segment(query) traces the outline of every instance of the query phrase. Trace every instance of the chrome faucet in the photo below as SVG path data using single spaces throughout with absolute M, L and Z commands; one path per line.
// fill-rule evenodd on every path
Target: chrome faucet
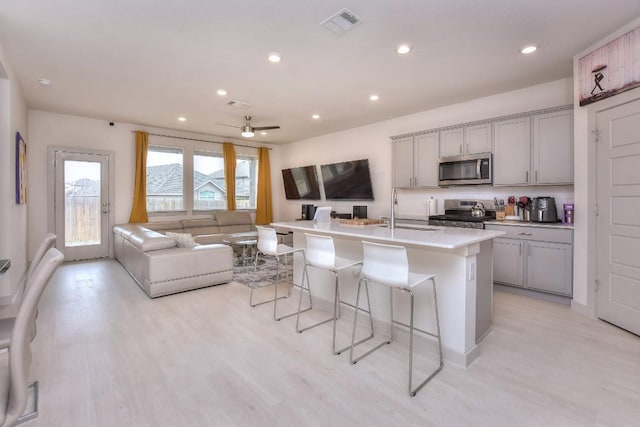
M 394 186 L 394 188 L 392 188 L 391 197 L 391 214 L 389 228 L 391 229 L 395 229 L 395 224 L 396 220 L 395 215 L 396 206 L 398 205 L 397 196 L 397 190 Z

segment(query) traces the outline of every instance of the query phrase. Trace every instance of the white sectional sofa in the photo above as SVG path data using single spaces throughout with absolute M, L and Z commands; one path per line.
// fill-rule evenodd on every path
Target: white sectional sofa
M 230 282 L 233 277 L 233 251 L 229 246 L 220 244 L 199 245 L 194 247 L 176 247 L 176 240 L 137 224 L 114 225 L 114 251 L 116 259 L 120 262 L 136 281 L 149 297 L 153 298 L 179 292 Z
M 228 282 L 233 279 L 233 248 L 221 243 L 228 235 L 256 231 L 249 211 L 217 211 L 209 218 L 175 221 L 153 222 L 141 224 L 124 224 L 114 226 L 114 253 L 116 258 L 133 277 L 150 298 Z M 176 246 L 176 240 L 165 235 L 167 233 L 191 234 L 198 246 L 181 248 Z

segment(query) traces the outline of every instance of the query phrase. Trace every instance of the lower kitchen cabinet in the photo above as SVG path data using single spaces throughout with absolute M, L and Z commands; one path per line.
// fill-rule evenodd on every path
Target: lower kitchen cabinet
M 490 230 L 506 231 L 506 236 L 494 239 L 494 255 L 493 266 L 494 282 L 501 284 L 572 297 L 572 229 L 555 229 L 548 227 L 507 226 L 487 224 L 486 228 Z

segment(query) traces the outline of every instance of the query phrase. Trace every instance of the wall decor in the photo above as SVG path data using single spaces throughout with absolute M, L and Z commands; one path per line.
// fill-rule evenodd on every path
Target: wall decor
M 26 143 L 19 132 L 16 132 L 16 204 L 24 204 L 27 202 L 26 187 L 27 182 L 26 177 L 27 164 L 26 161 Z
M 583 106 L 635 88 L 640 86 L 640 27 L 626 33 L 614 40 L 586 55 L 578 60 L 579 74 L 579 105 Z

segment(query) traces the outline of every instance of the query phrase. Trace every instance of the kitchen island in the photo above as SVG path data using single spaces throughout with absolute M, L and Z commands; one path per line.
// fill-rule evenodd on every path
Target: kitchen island
M 329 223 L 317 223 L 313 221 L 296 221 L 271 224 L 277 229 L 293 231 L 294 247 L 306 247 L 304 232 L 333 236 L 337 255 L 358 260 L 362 258 L 362 240 L 406 246 L 411 272 L 436 274 L 441 333 L 445 359 L 467 367 L 477 356 L 479 351 L 478 344 L 491 328 L 493 275 L 492 271 L 493 239 L 505 233 L 498 231 L 464 229 L 451 227 L 395 228 L 377 225 L 343 225 L 336 221 Z M 416 300 L 415 324 L 418 328 L 432 331 L 435 324 L 430 306 L 432 299 L 430 287 L 421 285 L 415 290 Z M 374 284 L 370 288 L 373 315 L 377 323 L 389 324 L 388 297 L 388 288 Z M 332 276 L 326 272 L 310 269 L 310 277 L 314 299 L 320 298 L 326 302 L 332 301 Z M 340 291 L 341 299 L 350 303 L 354 303 L 358 276 L 358 270 L 344 271 L 340 278 L 341 287 Z M 396 319 L 408 323 L 408 300 L 394 297 L 394 310 Z M 294 281 L 300 283 L 304 261 L 299 254 L 294 260 Z M 328 286 L 319 286 L 320 281 Z

